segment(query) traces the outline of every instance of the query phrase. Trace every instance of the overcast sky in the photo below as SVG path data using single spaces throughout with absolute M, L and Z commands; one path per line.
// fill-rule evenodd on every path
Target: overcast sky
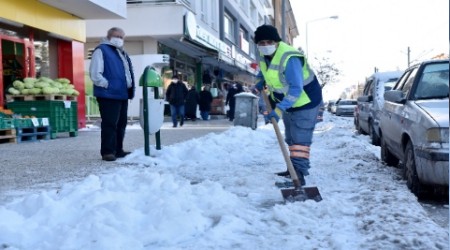
M 449 0 L 430 0 L 426 1 L 420 0 L 338 0 L 290 0 L 294 12 L 300 34 L 294 41 L 294 45 L 308 51 L 311 63 L 317 57 L 327 56 L 340 67 L 344 74 L 342 81 L 342 85 L 355 84 L 359 81 L 363 82 L 365 77 L 373 73 L 375 66 L 381 71 L 392 70 L 404 70 L 408 64 L 407 48 L 410 47 L 410 61 L 427 59 L 441 53 L 449 54 Z M 306 26 L 308 26 L 308 45 L 306 49 Z M 329 19 L 325 18 L 337 15 L 339 19 Z

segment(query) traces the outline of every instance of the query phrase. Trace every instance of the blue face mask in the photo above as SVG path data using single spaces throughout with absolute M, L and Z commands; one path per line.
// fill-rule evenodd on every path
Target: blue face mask
M 257 47 L 261 54 L 268 56 L 269 56 L 275 53 L 276 49 L 276 45 L 274 44 L 272 45 L 268 45 L 262 46 L 258 45 Z

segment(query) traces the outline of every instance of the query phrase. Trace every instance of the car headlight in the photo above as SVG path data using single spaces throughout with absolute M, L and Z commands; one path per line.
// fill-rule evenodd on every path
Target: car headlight
M 427 130 L 426 135 L 427 141 L 430 142 L 448 143 L 449 141 L 449 129 L 447 128 L 431 128 Z

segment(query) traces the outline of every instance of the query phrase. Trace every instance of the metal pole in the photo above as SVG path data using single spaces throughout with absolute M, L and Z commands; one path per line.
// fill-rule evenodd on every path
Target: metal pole
M 144 146 L 145 155 L 148 156 L 150 155 L 150 146 L 149 135 L 148 106 L 148 87 L 143 84 L 143 106 L 144 126 Z M 148 67 L 144 70 L 144 74 L 143 77 L 144 81 L 147 79 Z
M 328 19 L 338 19 L 338 16 L 336 15 L 334 16 L 332 16 L 320 18 L 308 21 L 305 24 L 305 37 L 306 55 L 307 59 L 309 55 L 308 49 L 309 51 L 308 42 L 308 25 L 309 23 L 318 21 Z
M 281 30 L 282 28 L 282 39 L 285 43 L 286 41 L 286 10 L 286 0 L 282 0 L 281 13 L 282 25 Z
M 161 143 L 160 134 L 160 130 L 158 130 L 155 134 L 156 145 L 156 149 L 159 150 L 161 149 Z M 154 87 L 153 89 L 154 93 L 154 97 L 155 99 L 159 99 L 159 87 Z

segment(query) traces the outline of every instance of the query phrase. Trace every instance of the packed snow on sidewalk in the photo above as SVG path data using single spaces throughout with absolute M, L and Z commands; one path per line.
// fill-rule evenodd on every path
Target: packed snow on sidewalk
M 80 182 L 68 183 L 60 189 L 28 194 L 0 207 L 0 245 L 2 249 L 134 249 L 365 249 L 449 249 L 448 229 L 435 224 L 410 192 L 399 176 L 399 170 L 384 166 L 379 160 L 379 148 L 369 144 L 368 137 L 355 134 L 351 118 L 326 117 L 324 122 L 318 124 L 314 137 L 311 155 L 311 175 L 307 176 L 307 186 L 317 186 L 324 198 L 320 203 L 310 200 L 303 202 L 284 203 L 280 190 L 273 183 L 284 179 L 273 174 L 285 170 L 286 166 L 271 125 L 261 126 L 256 130 L 244 127 L 233 127 L 221 134 L 211 134 L 157 150 L 153 146 L 150 157 L 145 156 L 143 147 L 117 162 L 120 166 L 101 176 L 92 175 Z

